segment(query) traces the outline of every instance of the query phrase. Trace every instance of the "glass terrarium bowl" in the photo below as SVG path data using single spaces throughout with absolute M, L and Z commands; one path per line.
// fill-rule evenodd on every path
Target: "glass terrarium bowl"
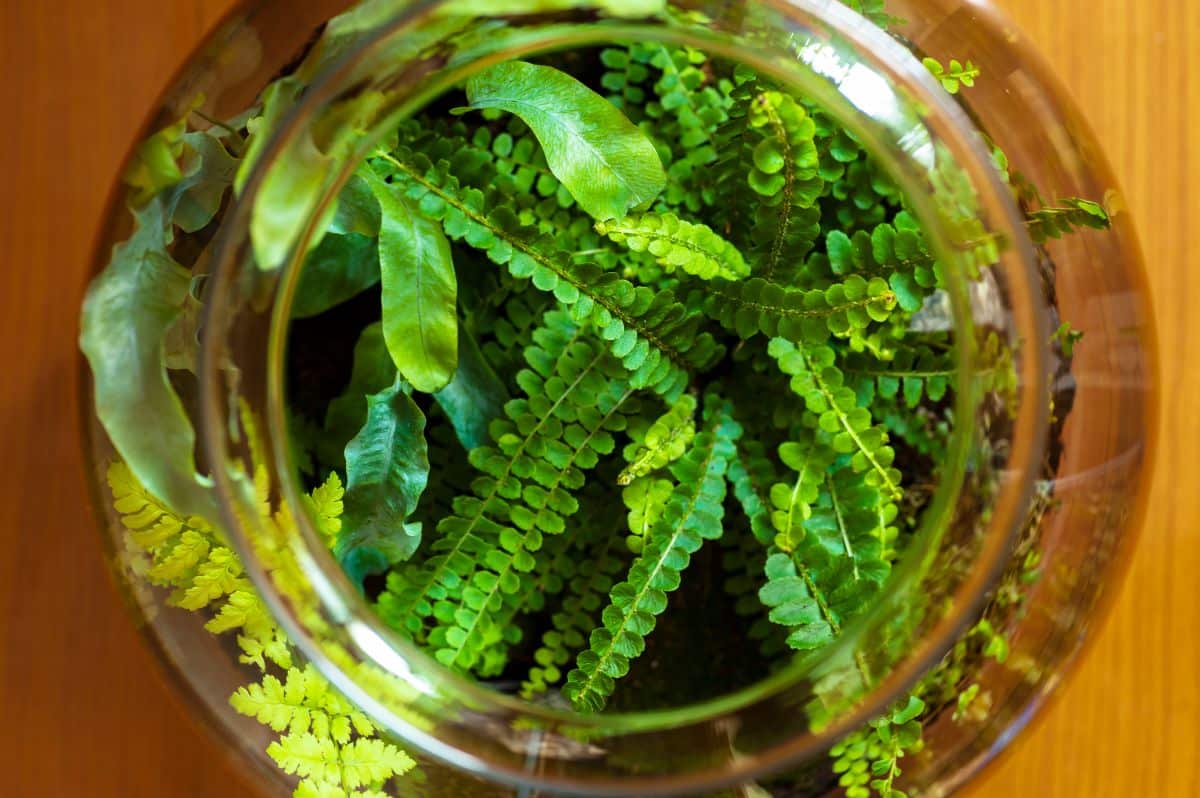
M 864 9 L 886 32 L 842 4 L 813 0 L 748 3 L 571 2 L 369 2 L 245 2 L 186 65 L 146 130 L 161 133 L 140 146 L 110 212 L 97 269 L 135 251 L 144 265 L 134 290 L 153 290 L 161 254 L 173 262 L 171 303 L 130 303 L 128 291 L 92 289 L 83 342 L 97 380 L 83 401 L 96 502 L 129 603 L 178 687 L 274 794 L 341 795 L 371 786 L 389 795 L 867 795 L 878 778 L 910 795 L 941 795 L 962 784 L 1019 731 L 1078 651 L 1100 603 L 1118 584 L 1144 493 L 1155 381 L 1150 324 L 1137 246 L 1121 197 L 1089 131 L 1019 35 L 986 2 L 903 0 Z M 941 287 L 907 323 L 909 331 L 947 333 L 950 426 L 908 542 L 873 602 L 826 647 L 733 683 L 714 667 L 695 694 L 593 715 L 570 711 L 551 701 L 527 701 L 449 669 L 383 622 L 329 551 L 326 509 L 300 477 L 287 406 L 298 389 L 287 365 L 301 333 L 292 320 L 309 258 L 357 165 L 414 113 L 492 63 L 640 41 L 695 48 L 717 61 L 744 63 L 819 109 L 856 143 L 844 172 L 893 182 L 938 264 Z M 128 336 L 134 369 L 88 335 L 97 319 Z M 906 738 L 897 772 L 866 772 L 916 720 L 920 742 Z M 175 186 L 175 226 L 148 212 L 147 198 Z M 751 640 L 736 630 L 703 634 L 709 655 Z M 756 404 L 777 413 L 802 403 L 797 396 L 757 396 Z M 136 343 L 154 317 L 174 323 L 147 348 Z M 266 107 L 247 146 L 241 131 L 259 101 Z M 841 206 L 869 219 L 850 182 Z M 180 140 L 184 130 L 205 132 L 204 150 Z M 613 507 L 613 535 L 622 535 L 624 507 Z M 308 342 L 322 338 L 319 318 L 304 333 Z

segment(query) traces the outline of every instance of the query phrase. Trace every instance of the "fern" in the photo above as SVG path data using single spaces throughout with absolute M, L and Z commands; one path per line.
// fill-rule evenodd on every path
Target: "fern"
M 1058 205 L 1053 207 L 1045 207 L 1032 211 L 1028 215 L 1027 228 L 1035 244 L 1044 244 L 1050 240 L 1057 239 L 1080 229 L 1108 230 L 1111 226 L 1111 220 L 1105 208 L 1100 203 L 1078 198 L 1059 199 Z
M 814 257 L 806 267 L 810 275 L 817 276 L 826 268 L 834 280 L 853 274 L 887 280 L 895 295 L 900 308 L 910 313 L 920 309 L 926 296 L 935 288 L 942 286 L 938 267 L 915 220 L 902 211 L 891 223 L 878 224 L 871 231 L 859 230 L 851 236 L 835 229 L 826 236 L 825 254 Z
M 653 422 L 643 435 L 638 436 L 625 448 L 624 457 L 628 464 L 618 476 L 618 484 L 623 486 L 630 485 L 634 480 L 661 469 L 681 456 L 696 434 L 695 420 L 694 416 L 697 404 L 695 398 L 689 394 L 683 394 L 665 414 Z
M 800 264 L 818 236 L 820 212 L 817 203 L 823 186 L 815 141 L 816 129 L 806 110 L 792 96 L 762 87 L 743 71 L 735 80 L 742 81 L 734 91 L 728 120 L 717 136 L 723 156 L 717 165 L 717 185 L 725 204 L 724 233 L 747 252 L 755 275 L 787 285 L 793 280 L 795 266 Z
M 865 279 L 854 274 L 844 281 L 822 289 L 790 289 L 756 278 L 737 283 L 715 280 L 710 283 L 706 295 L 696 294 L 696 301 L 702 302 L 706 313 L 743 339 L 749 339 L 760 333 L 769 337 L 780 337 L 792 342 L 823 342 L 836 335 L 861 348 L 866 345 L 872 324 L 889 321 L 896 306 L 896 293 L 880 278 Z
M 705 225 L 683 221 L 671 213 L 656 214 L 646 213 L 611 221 L 598 221 L 595 226 L 598 232 L 635 252 L 650 252 L 668 272 L 678 269 L 691 275 L 707 280 L 718 277 L 728 280 L 735 280 L 748 275 L 748 270 L 740 252 Z
M 898 351 L 892 362 L 882 362 L 859 355 L 851 355 L 844 359 L 842 368 L 849 384 L 856 388 L 859 405 L 870 406 L 876 398 L 891 399 L 901 396 L 905 407 L 913 410 L 924 400 L 937 403 L 946 395 L 957 373 L 953 355 L 918 345 Z
M 399 515 L 373 517 L 371 556 L 346 568 L 355 577 L 386 570 L 385 585 L 361 583 L 383 619 L 454 670 L 519 686 L 523 697 L 592 711 L 634 705 L 669 682 L 690 691 L 698 682 L 654 667 L 625 679 L 670 605 L 680 613 L 677 628 L 657 631 L 656 652 L 686 644 L 696 607 L 733 612 L 735 644 L 759 648 L 765 670 L 832 643 L 873 604 L 928 505 L 955 422 L 959 362 L 940 310 L 947 276 L 896 186 L 865 145 L 818 106 L 753 71 L 684 46 L 641 41 L 493 65 L 465 83 L 466 109 L 438 101 L 398 127 L 341 190 L 326 239 L 306 264 L 300 312 L 360 331 L 347 384 L 294 392 L 287 412 L 292 453 L 308 479 L 329 476 L 299 502 L 331 551 L 363 550 L 362 497 L 412 467 Z M 216 634 L 229 634 L 253 678 L 230 702 L 279 736 L 268 751 L 306 798 L 385 795 L 414 762 L 296 654 L 220 532 L 206 520 L 174 513 L 119 463 L 108 472 L 132 571 Z M 211 229 L 234 170 L 246 174 L 262 141 L 320 61 L 346 44 L 322 39 L 311 61 L 268 91 L 259 119 L 229 121 L 229 137 L 187 133 L 183 122 L 146 143 L 129 178 L 139 195 L 138 236 L 114 254 L 124 269 L 139 257 L 172 265 L 171 296 L 151 297 L 175 322 L 88 332 L 89 347 L 119 341 L 103 375 L 132 374 L 130 385 L 172 403 L 178 396 L 136 377 L 194 367 L 201 292 L 187 292 L 183 257 L 206 263 Z M 960 680 L 967 657 L 1005 659 L 1007 640 L 984 620 L 908 699 L 834 749 L 834 767 L 849 798 L 898 798 L 903 759 L 921 748 L 921 717 L 951 708 L 967 716 L 987 697 Z M 241 419 L 263 535 L 254 553 L 305 622 L 328 625 L 306 593 L 305 576 L 285 553 L 298 508 L 276 504 L 251 415 Z M 962 252 L 953 265 L 974 281 L 997 259 L 1000 245 L 973 208 L 962 171 L 939 164 L 931 192 Z M 1101 204 L 1073 197 L 1048 205 L 993 146 L 993 158 L 1024 207 L 1034 243 L 1112 224 Z M 1015 344 L 993 333 L 977 341 L 970 386 L 995 420 L 1016 406 Z M 251 208 L 256 250 L 276 254 L 284 238 L 263 235 L 276 221 L 292 232 L 298 206 L 277 181 Z M 386 466 L 366 477 L 362 437 L 371 411 L 402 408 L 413 436 L 391 437 Z M 826 662 L 829 675 L 814 686 L 822 700 L 832 684 L 850 701 L 877 676 L 853 653 Z M 411 292 L 405 235 L 419 227 L 438 255 L 419 266 L 455 292 Z M 926 62 L 951 94 L 975 82 L 974 64 Z M 332 373 L 316 353 L 294 347 L 295 380 Z M 688 566 L 706 540 L 719 540 L 720 571 Z M 845 0 L 876 24 L 891 24 L 880 0 Z M 405 689 L 399 679 L 370 671 L 357 675 L 378 691 Z M 745 676 L 722 655 L 710 661 L 713 681 Z M 1078 336 L 1065 324 L 1052 342 L 1068 362 Z M 189 449 L 171 463 L 204 493 Z M 1017 601 L 1023 572 L 1006 579 L 995 605 Z M 398 364 L 428 377 L 414 389 L 396 382 Z M 113 426 L 118 450 L 145 432 Z M 329 130 L 365 110 L 343 102 Z M 436 348 L 403 333 L 436 326 Z M 814 724 L 826 722 L 829 705 L 806 707 Z M 247 160 L 233 143 L 253 127 Z M 681 22 L 708 24 L 693 13 L 674 8 Z M 891 620 L 900 631 L 920 607 Z M 316 148 L 336 155 L 341 139 Z
M 969 60 L 964 64 L 955 59 L 951 59 L 948 65 L 944 65 L 939 61 L 931 57 L 927 57 L 922 60 L 925 66 L 939 81 L 949 94 L 957 94 L 962 87 L 973 88 L 975 79 L 981 75 L 981 71 Z
M 695 439 L 689 452 L 670 468 L 677 485 L 659 520 L 653 525 L 640 557 L 631 565 L 627 578 L 612 589 L 611 603 L 601 614 L 602 625 L 593 630 L 588 649 L 579 655 L 575 668 L 567 677 L 564 692 L 578 708 L 594 711 L 601 710 L 615 687 L 615 680 L 628 671 L 629 661 L 644 650 L 644 640 L 667 605 L 667 594 L 679 586 L 681 573 L 704 540 L 720 538 L 725 490 L 724 475 L 742 429 L 728 416 L 728 407 L 713 399 L 707 403 L 705 429 Z
M 875 720 L 867 727 L 850 735 L 831 749 L 834 773 L 839 775 L 839 785 L 845 789 L 847 798 L 869 798 L 872 790 L 884 798 L 907 798 L 906 794 L 895 788 L 896 780 L 901 774 L 900 760 L 907 755 L 918 753 L 923 749 L 922 728 L 917 718 L 925 709 L 925 703 L 911 694 L 902 704 L 898 705 L 887 714 Z
M 765 566 L 766 582 L 759 594 L 763 603 L 771 609 L 770 620 L 789 629 L 788 644 L 796 650 L 811 650 L 829 644 L 847 623 L 870 605 L 890 570 L 882 542 L 894 514 L 881 514 L 879 493 L 863 483 L 861 476 L 844 469 L 831 476 L 825 475 L 818 486 L 802 483 L 805 489 L 816 488 L 808 494 L 804 512 L 810 516 L 804 521 L 802 537 L 783 532 L 780 542 L 792 548 L 781 548 L 769 557 Z
M 575 654 L 586 646 L 588 631 L 596 627 L 597 615 L 604 605 L 604 600 L 613 586 L 615 577 L 625 563 L 613 551 L 617 535 L 605 534 L 582 551 L 577 573 L 565 584 L 566 595 L 558 610 L 551 615 L 549 628 L 542 635 L 539 646 L 533 653 L 534 664 L 521 686 L 521 695 L 527 699 L 543 693 L 561 681 L 564 675 L 563 669 Z
M 387 155 L 383 160 L 395 170 L 395 177 L 406 185 L 408 196 L 419 203 L 423 213 L 442 222 L 448 236 L 484 250 L 492 260 L 505 265 L 516 278 L 530 278 L 537 289 L 550 292 L 578 320 L 595 324 L 615 355 L 632 374 L 634 387 L 648 387 L 668 396 L 678 393 L 686 382 L 688 368 L 706 368 L 721 352 L 710 334 L 697 332 L 699 316 L 688 313 L 669 291 L 655 292 L 639 287 L 588 264 L 577 263 L 550 242 L 521 227 L 502 197 L 463 187 L 448 170 L 449 164 L 434 165 L 424 154 L 401 152 L 401 160 Z
M 674 487 L 670 480 L 641 477 L 628 484 L 622 492 L 622 498 L 628 510 L 628 526 L 630 534 L 626 539 L 629 550 L 635 554 L 642 554 L 647 536 L 660 515 L 671 495 Z M 690 438 L 683 448 L 691 443 Z
M 130 544 L 148 556 L 146 575 L 157 586 L 173 589 L 169 602 L 191 611 L 208 610 L 213 615 L 204 627 L 215 635 L 237 630 L 242 662 L 252 663 L 265 672 L 260 681 L 239 688 L 229 700 L 232 707 L 284 736 L 269 745 L 268 753 L 286 772 L 303 777 L 295 795 L 380 795 L 385 782 L 412 769 L 416 763 L 399 748 L 376 737 L 378 730 L 370 720 L 341 695 L 310 665 L 295 667 L 289 641 L 244 575 L 239 559 L 204 520 L 181 518 L 146 491 L 123 462 L 114 462 L 107 471 L 115 510 L 119 513 Z M 321 533 L 335 538 L 340 531 L 343 488 L 336 473 L 305 498 Z M 283 678 L 266 671 L 278 667 Z
M 896 453 L 887 443 L 887 433 L 883 427 L 872 422 L 870 411 L 858 405 L 855 392 L 846 386 L 844 375 L 834 364 L 834 351 L 826 346 L 799 347 L 781 338 L 775 338 L 770 345 L 770 354 L 779 361 L 780 370 L 791 377 L 791 390 L 803 399 L 818 428 L 836 453 L 850 455 L 850 466 L 856 472 L 866 472 L 867 485 L 880 489 L 888 498 L 895 499 L 901 495 L 900 472 L 892 465 Z
M 482 654 L 481 641 L 491 635 L 489 616 L 520 590 L 521 575 L 531 571 L 544 534 L 560 534 L 579 505 L 569 492 L 583 486 L 583 469 L 594 467 L 599 455 L 613 450 L 612 432 L 624 426 L 623 409 L 632 392 L 617 361 L 588 341 L 564 312 L 550 312 L 525 356 L 530 367 L 517 377 L 526 390 L 526 399 L 510 402 L 505 408 L 508 418 L 495 423 L 491 431 L 496 447 L 484 447 L 471 453 L 472 464 L 484 474 L 473 483 L 473 495 L 455 499 L 454 514 L 440 522 L 433 557 L 422 565 L 391 574 L 388 591 L 380 599 L 381 612 L 398 627 L 420 635 L 426 618 L 436 617 L 440 626 L 429 639 L 442 662 L 470 669 Z

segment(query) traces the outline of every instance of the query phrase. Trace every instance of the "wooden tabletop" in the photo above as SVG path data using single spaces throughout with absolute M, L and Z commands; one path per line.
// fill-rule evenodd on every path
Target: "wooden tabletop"
M 233 0 L 6 0 L 0 33 L 0 108 L 7 114 L 0 141 L 0 442 L 6 472 L 0 480 L 0 726 L 0 794 L 17 798 L 203 798 L 252 796 L 236 767 L 191 721 L 165 686 L 110 586 L 85 496 L 78 439 L 76 321 L 94 232 L 109 185 L 144 113 L 183 57 Z M 1200 797 L 1200 639 L 1200 492 L 1192 481 L 1200 475 L 1189 446 L 1200 443 L 1200 368 L 1186 357 L 1200 332 L 1200 312 L 1188 311 L 1200 288 L 1190 227 L 1200 221 L 1200 156 L 1192 148 L 1200 121 L 1200 0 L 999 0 L 1052 61 L 1090 119 L 1113 162 L 1138 222 L 1149 270 L 1164 366 L 1162 436 L 1146 529 L 1115 608 L 1057 699 L 1018 742 L 967 791 L 971 798 L 1030 796 L 1050 798 Z

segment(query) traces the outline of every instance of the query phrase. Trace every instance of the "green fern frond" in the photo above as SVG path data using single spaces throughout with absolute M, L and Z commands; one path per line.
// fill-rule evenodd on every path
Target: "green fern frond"
M 408 755 L 393 745 L 377 738 L 360 738 L 342 747 L 330 738 L 323 738 L 311 733 L 286 734 L 268 747 L 268 753 L 284 771 L 310 782 L 308 791 L 333 788 L 352 794 L 364 787 L 376 793 L 387 780 L 410 771 L 416 764 Z
M 805 401 L 807 410 L 835 453 L 850 455 L 850 464 L 855 472 L 865 472 L 868 485 L 878 488 L 893 501 L 902 495 L 900 471 L 892 466 L 896 452 L 889 446 L 886 429 L 881 425 L 874 424 L 869 410 L 859 405 L 854 391 L 845 385 L 844 375 L 835 365 L 835 352 L 827 346 L 800 347 L 780 337 L 770 342 L 769 352 L 779 363 L 780 370 L 791 377 L 790 387 L 794 393 Z
M 860 355 L 850 354 L 844 358 L 841 367 L 849 385 L 855 388 L 860 406 L 870 406 L 876 398 L 893 399 L 900 397 L 907 408 L 914 409 L 926 398 L 931 402 L 939 402 L 946 394 L 958 373 L 952 354 L 917 344 L 899 349 L 891 362 L 883 362 Z
M 818 273 L 822 267 L 826 267 L 834 280 L 846 275 L 857 274 L 868 277 L 880 277 L 887 280 L 902 310 L 912 313 L 920 309 L 926 296 L 941 285 L 938 266 L 926 243 L 922 232 L 914 219 L 902 212 L 890 223 L 879 224 L 869 231 L 860 230 L 850 235 L 836 229 L 826 236 L 826 253 L 813 258 L 806 267 L 812 273 Z
M 608 92 L 607 98 L 636 124 L 644 114 L 643 108 L 647 98 L 647 84 L 651 76 L 651 71 L 648 65 L 652 55 L 652 46 L 644 43 L 635 43 L 628 46 L 606 48 L 600 52 L 600 62 L 606 68 L 600 79 L 600 86 Z
M 777 478 L 775 467 L 767 455 L 764 444 L 760 441 L 747 437 L 739 442 L 737 454 L 730 462 L 727 476 L 729 482 L 756 539 L 765 547 L 772 541 L 774 534 L 770 508 L 768 503 L 770 490 Z
M 806 534 L 806 523 L 810 519 L 824 483 L 826 473 L 834 461 L 834 453 L 811 439 L 804 442 L 788 441 L 779 447 L 779 459 L 796 476 L 786 482 L 777 482 L 771 486 L 769 496 L 772 509 L 770 515 L 771 524 L 776 533 L 772 542 L 780 551 L 791 554 L 803 541 Z
M 234 591 L 205 625 L 205 629 L 215 635 L 234 631 L 238 632 L 237 643 L 241 650 L 240 661 L 265 670 L 269 662 L 286 669 L 292 667 L 293 663 L 289 641 L 285 632 L 279 628 L 269 610 L 248 582 L 243 588 Z
M 951 59 L 948 65 L 943 65 L 938 59 L 927 57 L 921 61 L 925 66 L 942 85 L 949 94 L 957 94 L 962 87 L 972 88 L 981 71 L 969 60 L 964 64 L 956 59 Z
M 540 644 L 533 654 L 534 665 L 521 685 L 521 695 L 528 700 L 558 684 L 564 676 L 563 670 L 573 657 L 587 645 L 587 633 L 596 626 L 598 614 L 604 605 L 604 601 L 614 584 L 615 576 L 625 564 L 613 551 L 618 536 L 604 533 L 592 546 L 583 550 L 577 564 L 578 570 L 565 587 L 566 594 L 558 610 L 551 615 L 551 627 L 543 633 Z
M 904 702 L 896 706 L 886 715 L 874 721 L 868 726 L 847 736 L 830 750 L 834 773 L 839 775 L 839 785 L 844 788 L 848 798 L 868 798 L 872 790 L 883 798 L 907 798 L 906 794 L 895 788 L 896 781 L 902 773 L 900 762 L 905 756 L 919 753 L 924 747 L 922 726 L 918 718 L 925 709 L 924 701 L 911 694 Z
M 536 564 L 530 574 L 521 576 L 521 586 L 516 594 L 507 598 L 488 625 L 490 633 L 482 638 L 480 663 L 476 669 L 482 678 L 492 678 L 500 675 L 508 664 L 508 654 L 511 647 L 520 643 L 524 636 L 522 627 L 518 623 L 519 616 L 540 613 L 547 607 L 547 599 L 560 595 L 575 575 L 579 564 L 576 542 L 571 535 L 549 536 L 535 556 Z M 578 530 L 583 519 L 577 519 L 572 525 Z
M 624 486 L 629 485 L 636 479 L 661 469 L 681 456 L 696 434 L 695 413 L 697 405 L 695 397 L 689 394 L 683 394 L 672 405 L 665 414 L 654 421 L 643 435 L 635 437 L 622 453 L 628 465 L 618 475 L 617 484 Z
M 789 552 L 780 550 L 768 558 L 765 572 L 767 580 L 759 595 L 762 602 L 771 609 L 770 620 L 789 629 L 788 644 L 796 650 L 811 650 L 831 642 L 846 624 L 865 609 L 876 596 L 890 569 L 881 539 L 887 535 L 887 527 L 895 517 L 896 507 L 890 504 L 858 474 L 846 468 L 831 475 L 825 474 L 810 505 L 801 536 L 790 535 L 785 542 L 795 547 Z
M 727 328 L 746 340 L 760 333 L 769 337 L 780 337 L 793 342 L 824 342 L 832 336 L 846 339 L 860 348 L 865 345 L 871 324 L 889 321 L 897 305 L 897 295 L 882 278 L 874 277 L 869 280 L 854 274 L 844 281 L 822 289 L 807 290 L 788 288 L 757 278 L 735 283 L 719 280 L 712 281 L 695 297 L 702 302 L 706 313 Z
M 748 275 L 749 271 L 738 249 L 703 224 L 684 221 L 674 214 L 669 212 L 636 214 L 620 219 L 595 222 L 595 230 L 634 252 L 648 252 L 669 272 L 677 269 L 705 280 L 717 278 L 736 280 Z
M 1027 228 L 1035 244 L 1044 244 L 1053 239 L 1057 239 L 1081 229 L 1108 230 L 1111 226 L 1111 218 L 1102 204 L 1093 201 L 1077 198 L 1059 199 L 1056 207 L 1044 207 L 1028 213 Z
M 623 429 L 632 391 L 619 365 L 561 311 L 553 311 L 534 337 L 536 344 L 525 352 L 529 368 L 517 375 L 527 397 L 507 403 L 506 418 L 494 422 L 491 433 L 496 445 L 473 450 L 469 459 L 482 474 L 472 485 L 474 495 L 455 499 L 454 514 L 438 523 L 439 538 L 432 546 L 433 556 L 423 564 L 393 572 L 379 606 L 383 616 L 415 636 L 422 635 L 425 618 L 435 617 L 439 625 L 429 639 L 441 661 L 470 669 L 482 654 L 481 641 L 491 635 L 488 616 L 520 591 L 521 575 L 531 572 L 544 534 L 557 535 L 565 530 L 565 519 L 578 511 L 578 502 L 570 493 L 584 485 L 583 470 L 593 468 L 601 456 L 614 450 L 613 432 Z
M 340 746 L 349 743 L 353 733 L 370 736 L 377 731 L 372 722 L 332 688 L 311 664 L 300 668 L 289 668 L 283 681 L 272 675 L 265 675 L 261 681 L 239 688 L 230 699 L 231 706 L 239 713 L 254 718 L 278 733 L 287 732 L 294 735 L 311 732 L 318 738 L 330 738 Z
M 789 286 L 819 234 L 820 211 L 817 203 L 823 189 L 818 152 L 814 140 L 817 130 L 806 109 L 790 96 L 774 90 L 761 88 L 757 80 L 740 71 L 734 79 L 741 82 L 733 91 L 728 121 L 717 135 L 722 158 L 716 163 L 718 192 L 724 209 L 721 231 L 745 252 L 755 275 Z
M 579 710 L 600 711 L 613 691 L 616 680 L 628 672 L 630 660 L 644 651 L 646 637 L 656 625 L 656 617 L 667 608 L 667 594 L 679 586 L 681 573 L 705 540 L 718 539 L 722 531 L 723 504 L 726 488 L 724 475 L 742 429 L 729 415 L 727 406 L 715 400 L 707 403 L 705 430 L 697 435 L 688 453 L 670 467 L 677 486 L 660 519 L 645 542 L 643 553 L 631 566 L 626 580 L 612 588 L 611 603 L 601 614 L 601 625 L 592 632 L 588 649 L 580 654 L 563 690 Z

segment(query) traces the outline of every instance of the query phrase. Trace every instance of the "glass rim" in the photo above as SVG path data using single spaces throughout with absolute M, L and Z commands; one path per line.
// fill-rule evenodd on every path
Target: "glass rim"
M 726 696 L 683 707 L 641 712 L 588 715 L 557 710 L 504 695 L 446 669 L 413 643 L 389 630 L 349 583 L 313 529 L 308 513 L 295 513 L 301 537 L 311 548 L 301 560 L 321 597 L 347 627 L 387 645 L 391 652 L 377 657 L 377 665 L 390 672 L 431 669 L 440 684 L 470 697 L 470 704 L 501 712 L 615 733 L 670 733 L 684 724 L 700 724 L 772 697 L 805 676 L 803 663 Z M 1035 484 L 1033 469 L 1018 468 L 1018 479 L 1002 481 L 982 553 L 955 592 L 956 608 L 920 637 L 898 667 L 877 682 L 852 711 L 803 739 L 753 756 L 747 766 L 711 774 L 701 770 L 669 781 L 619 778 L 619 788 L 641 795 L 673 793 L 728 783 L 824 752 L 840 737 L 878 715 L 952 647 L 1000 575 Z M 611 792 L 613 785 L 542 779 L 527 771 L 511 772 L 441 742 L 399 719 L 322 650 L 320 642 L 286 611 L 286 600 L 258 561 L 233 508 L 238 490 L 219 465 L 229 460 L 223 430 L 228 408 L 217 391 L 221 326 L 206 323 L 199 371 L 201 390 L 199 439 L 207 462 L 213 464 L 214 480 L 226 528 L 257 589 L 291 639 L 337 688 L 361 705 L 389 718 L 387 730 L 436 758 L 494 779 L 579 793 Z M 954 156 L 980 169 L 985 182 L 977 186 L 1004 214 L 993 222 L 1009 238 L 1007 255 L 1020 265 L 1016 290 L 1034 295 L 1036 276 L 1032 247 L 1015 204 L 1005 191 L 965 112 L 937 87 L 936 81 L 907 49 L 845 7 L 820 0 L 770 0 L 763 4 L 790 18 L 801 15 L 818 20 L 891 79 L 911 91 L 956 135 Z M 449 0 L 426 0 L 413 4 L 318 79 L 268 145 L 234 211 L 244 218 L 264 173 L 306 119 L 336 94 L 339 78 L 371 55 L 372 50 Z M 1036 398 L 1044 394 L 1048 324 L 1035 302 L 1017 303 L 1028 315 L 1022 326 L 1036 335 L 1022 344 L 1019 413 L 1009 463 L 1023 464 L 1039 460 L 1048 412 Z M 268 372 L 268 437 L 275 472 L 283 481 L 283 502 L 302 508 L 285 436 L 281 359 L 287 301 L 274 306 Z M 214 279 L 227 282 L 239 266 L 231 257 L 245 223 L 234 224 L 216 244 Z M 941 523 L 959 489 L 943 482 L 917 534 Z M 832 646 L 852 646 L 855 636 L 887 602 L 880 601 L 855 621 Z M 950 459 L 965 457 L 973 432 L 961 421 L 955 425 Z M 959 368 L 957 401 L 970 403 L 969 368 Z M 951 292 L 956 324 L 969 319 L 962 293 Z M 911 578 L 915 560 L 907 555 L 888 580 Z M 219 315 L 224 293 L 217 289 L 205 316 Z M 955 340 L 965 363 L 969 363 L 967 335 Z M 299 256 L 286 266 L 294 289 Z M 934 214 L 917 212 L 925 230 Z

